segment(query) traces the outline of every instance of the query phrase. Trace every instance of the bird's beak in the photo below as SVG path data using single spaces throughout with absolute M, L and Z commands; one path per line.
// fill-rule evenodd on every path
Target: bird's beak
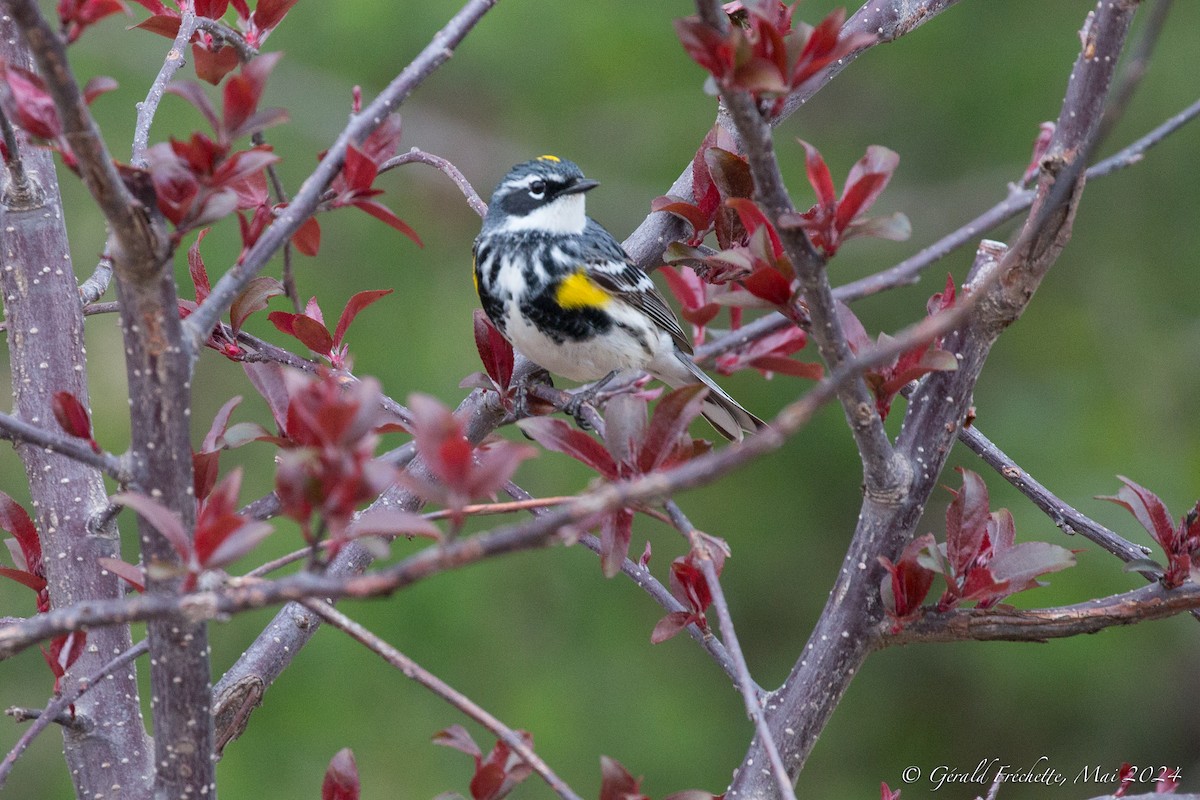
M 598 181 L 590 179 L 580 179 L 560 191 L 560 195 L 564 195 L 582 193 L 591 190 L 599 185 Z

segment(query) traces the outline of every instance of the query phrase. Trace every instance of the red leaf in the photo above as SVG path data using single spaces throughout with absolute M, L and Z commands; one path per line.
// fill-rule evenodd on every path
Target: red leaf
M 21 584 L 26 586 L 36 592 L 40 592 L 46 588 L 47 582 L 45 578 L 26 571 L 4 567 L 0 567 L 0 576 L 7 577 Z
M 197 77 L 214 86 L 219 85 L 222 79 L 238 67 L 241 62 L 238 52 L 233 46 L 226 45 L 220 46 L 215 50 L 211 50 L 197 43 L 192 46 L 193 61 Z M 175 24 L 176 33 L 170 35 L 170 39 L 177 35 L 178 23 Z M 149 27 L 144 23 L 140 27 Z
M 106 570 L 114 574 L 131 585 L 138 592 L 144 592 L 145 579 L 141 569 L 116 558 L 101 557 L 97 559 L 97 563 Z
M 144 494 L 133 492 L 121 492 L 110 497 L 113 503 L 126 506 L 134 511 L 171 543 L 183 562 L 189 562 L 192 549 L 188 534 L 178 514 Z
M 750 366 L 763 372 L 783 374 L 788 376 L 818 381 L 824 377 L 824 369 L 821 363 L 805 362 L 799 361 L 785 356 L 773 355 L 765 355 L 752 359 L 748 362 Z
M 946 512 L 946 530 L 947 556 L 956 577 L 965 575 L 983 547 L 990 514 L 987 488 L 982 479 L 977 473 L 960 467 L 956 468 L 963 478 L 962 488 L 955 495 Z
M 661 196 L 651 201 L 651 210 L 655 212 L 663 212 L 670 213 L 682 219 L 692 227 L 693 237 L 704 234 L 709 228 L 711 224 L 711 215 L 707 214 L 697 206 L 682 199 L 672 196 Z
M 434 476 L 450 489 L 465 490 L 472 460 L 472 448 L 462 431 L 461 425 L 451 412 L 437 400 L 427 395 L 415 393 L 409 397 L 409 406 L 413 414 L 417 450 L 421 453 Z
M 683 630 L 694 620 L 694 616 L 691 612 L 683 611 L 675 611 L 667 614 L 656 623 L 651 635 L 651 644 L 657 644 L 672 638 Z
M 349 748 L 344 748 L 336 753 L 331 760 L 324 777 L 322 787 L 322 800 L 358 800 L 360 793 L 360 781 L 353 753 Z
M 587 465 L 607 479 L 612 480 L 618 477 L 617 466 L 612 456 L 597 440 L 562 420 L 544 417 L 522 419 L 518 424 L 521 430 L 547 449 L 566 454 Z
M 772 267 L 760 267 L 747 276 L 741 279 L 741 284 L 753 295 L 778 306 L 786 306 L 790 301 L 792 293 L 791 282 L 778 271 Z
M 228 427 L 229 420 L 234 409 L 242 402 L 242 396 L 235 396 L 224 404 L 215 416 L 208 432 L 203 440 L 200 452 L 214 452 L 222 449 L 226 446 L 223 440 L 224 434 Z
M 0 71 L 10 90 L 0 96 L 3 101 L 5 113 L 31 135 L 42 139 L 53 140 L 61 134 L 61 125 L 52 99 L 45 89 L 41 78 L 28 70 L 9 64 L 0 63 Z
M 226 83 L 223 92 L 223 108 L 225 128 L 231 140 L 255 132 L 247 123 L 255 116 L 268 76 L 283 55 L 281 51 L 277 51 L 259 55 L 243 66 L 241 72 Z
M 640 779 L 632 776 L 623 766 L 620 762 L 607 756 L 601 756 L 602 783 L 599 795 L 599 800 L 646 800 L 640 791 Z
M 38 576 L 43 576 L 42 551 L 37 529 L 25 509 L 6 493 L 0 491 L 0 528 L 12 534 L 24 559 L 24 564 L 17 563 L 17 566 L 24 566 L 27 571 Z
M 473 312 L 474 337 L 478 353 L 488 375 L 501 391 L 507 390 L 511 380 L 514 364 L 514 352 L 512 346 L 495 327 L 480 308 Z
M 321 231 L 319 224 L 315 217 L 308 217 L 299 227 L 292 237 L 291 242 L 300 253 L 314 258 L 318 253 L 320 245 Z
M 107 76 L 97 76 L 90 79 L 85 86 L 83 91 L 85 103 L 89 105 L 100 96 L 106 93 L 114 91 L 120 87 L 116 80 Z
M 836 192 L 829 169 L 818 150 L 807 142 L 799 140 L 806 152 L 806 168 L 809 181 L 813 188 L 817 198 L 817 205 L 833 210 L 837 200 Z
M 154 15 L 132 27 L 142 29 L 169 39 L 174 39 L 178 34 L 181 22 L 178 12 L 168 9 L 161 3 L 156 2 L 153 6 L 143 0 L 132 0 L 155 12 Z
M 890 578 L 885 578 L 881 594 L 889 615 L 898 622 L 907 621 L 915 617 L 932 586 L 934 572 L 920 563 L 920 558 L 923 551 L 937 546 L 933 534 L 926 534 L 910 541 L 895 564 L 881 555 L 879 561 L 889 574 Z
M 393 289 L 373 290 L 358 292 L 349 299 L 342 312 L 333 335 L 333 344 L 336 348 L 342 344 L 345 332 L 358 314 L 367 307 L 383 297 L 392 293 Z
M 88 411 L 78 399 L 71 392 L 59 391 L 52 396 L 52 411 L 56 420 L 66 433 L 76 438 L 92 440 L 90 416 Z
M 321 323 L 306 315 L 292 315 L 292 334 L 314 353 L 329 357 L 333 348 L 333 340 L 326 327 Z M 274 314 L 286 312 L 273 312 L 269 317 L 270 319 Z
M 347 146 L 342 174 L 345 181 L 350 190 L 357 193 L 365 192 L 370 189 L 378 173 L 378 168 L 373 160 L 352 144 Z
M 252 19 L 256 27 L 261 31 L 269 31 L 279 24 L 297 0 L 260 0 L 254 12 Z
M 239 331 L 248 317 L 252 314 L 266 307 L 271 297 L 283 295 L 285 291 L 283 286 L 277 279 L 267 276 L 255 276 L 235 298 L 230 309 L 231 326 L 235 334 Z
M 504 783 L 505 773 L 503 766 L 499 764 L 489 763 L 480 766 L 473 775 L 469 788 L 473 800 L 490 800 L 498 796 L 500 789 Z
M 194 286 L 197 304 L 203 302 L 208 296 L 211 290 L 210 282 L 203 259 L 199 250 L 200 245 L 210 229 L 206 228 L 199 231 L 196 240 L 188 249 L 187 258 L 190 276 Z
M 628 554 L 632 532 L 633 512 L 623 507 L 605 515 L 601 521 L 600 532 L 600 551 L 602 570 L 605 577 L 611 578 L 618 574 Z
M 1175 527 L 1167 507 L 1156 494 L 1123 476 L 1116 476 L 1124 484 L 1115 496 L 1102 496 L 1097 499 L 1108 500 L 1124 507 L 1132 513 L 1140 524 L 1145 528 L 1159 545 L 1170 555 L 1172 548 L 1172 544 L 1175 538 Z
M 356 200 L 351 204 L 387 224 L 405 235 L 418 245 L 423 247 L 423 243 L 415 231 L 406 223 L 395 215 L 389 208 L 378 202 L 367 200 Z
M 660 399 L 655 408 L 649 425 L 642 439 L 638 454 L 638 469 L 645 474 L 677 459 L 681 439 L 686 439 L 690 445 L 690 437 L 685 436 L 688 426 L 701 412 L 707 391 L 704 385 L 696 384 L 669 392 Z
M 482 752 L 464 727 L 458 724 L 454 724 L 436 733 L 431 739 L 434 744 L 450 747 L 472 756 L 478 760 L 482 758 Z
M 843 231 L 854 218 L 867 211 L 886 187 L 899 163 L 899 155 L 890 149 L 876 145 L 870 145 L 865 154 L 851 169 L 846 182 L 846 187 L 837 209 L 836 227 Z

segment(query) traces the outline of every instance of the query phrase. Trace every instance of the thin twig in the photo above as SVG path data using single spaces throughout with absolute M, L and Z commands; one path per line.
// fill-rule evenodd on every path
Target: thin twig
M 93 272 L 79 287 L 79 291 L 81 303 L 85 306 L 85 315 L 89 313 L 100 313 L 95 311 L 88 312 L 86 308 L 95 304 L 98 299 L 105 294 L 111 283 L 113 272 L 113 263 L 111 257 L 105 253 L 99 260 Z M 111 303 L 111 311 L 117 311 L 117 303 Z
M 39 734 L 48 726 L 59 719 L 78 698 L 107 676 L 129 664 L 149 649 L 148 640 L 142 640 L 104 665 L 90 676 L 73 682 L 68 682 L 65 689 L 56 697 L 51 699 L 30 726 L 0 763 L 0 788 L 3 788 L 8 776 L 17 760 Z
M 156 77 L 149 88 L 145 100 L 137 104 L 137 116 L 133 139 L 131 163 L 136 166 L 145 168 L 146 162 L 145 155 L 149 147 L 150 130 L 167 85 L 178 71 L 186 62 L 186 47 L 196 29 L 197 21 L 193 3 L 182 3 L 180 7 L 180 18 L 179 29 Z
M 987 641 L 1015 641 L 1038 642 L 1098 632 L 1106 628 L 1162 619 L 1200 608 L 1200 584 L 1186 583 L 1177 588 L 1167 589 L 1157 583 L 1133 590 L 1068 606 L 1038 609 L 1020 609 L 1009 607 L 960 609 L 948 612 L 930 612 L 898 632 L 892 633 L 889 621 L 878 629 L 878 645 L 886 647 L 920 642 Z
M 2 138 L 6 155 L 5 163 L 8 173 L 8 183 L 4 188 L 3 202 L 8 208 L 19 209 L 34 207 L 40 202 L 36 188 L 26 172 L 21 155 L 21 151 L 16 132 L 6 114 L 0 108 L 0 134 Z
M 991 441 L 974 425 L 960 429 L 958 439 L 974 452 L 1047 515 L 1056 526 L 1068 534 L 1078 533 L 1125 562 L 1145 559 L 1151 552 L 1150 548 L 1134 544 L 1118 534 L 1093 520 L 1064 501 L 1035 479 Z M 1158 576 L 1146 574 L 1152 580 Z
M 0 411 L 0 439 L 7 439 L 15 444 L 20 443 L 32 444 L 43 448 L 50 452 L 56 452 L 98 469 L 120 483 L 128 483 L 131 479 L 126 463 L 119 457 L 103 451 L 97 453 L 83 440 L 70 437 L 63 433 L 30 424 L 21 419 Z
M 209 333 L 221 315 L 247 283 L 259 273 L 268 261 L 291 237 L 316 208 L 324 191 L 342 167 L 348 145 L 360 141 L 383 122 L 420 84 L 452 55 L 454 49 L 483 16 L 499 0 L 467 0 L 459 12 L 434 36 L 432 40 L 362 112 L 354 116 L 327 151 L 326 156 L 305 181 L 291 202 L 276 218 L 246 255 L 238 269 L 229 271 L 218 280 L 208 297 L 185 322 L 193 363 Z
M 306 600 L 304 605 L 328 623 L 362 644 L 402 672 L 404 676 L 418 683 L 484 727 L 502 741 L 542 778 L 557 795 L 565 800 L 581 800 L 577 794 L 534 752 L 516 732 L 473 701 L 425 669 L 403 653 L 324 601 Z
M 421 150 L 414 146 L 407 152 L 396 156 L 386 161 L 380 166 L 379 171 L 383 172 L 408 163 L 422 163 L 436 168 L 452 180 L 465 197 L 469 206 L 482 218 L 487 212 L 487 206 L 471 184 L 459 169 L 447 159 Z
M 751 676 L 736 634 L 729 608 L 721 586 L 715 563 L 709 551 L 710 544 L 705 542 L 688 519 L 673 501 L 667 501 L 666 507 L 674 525 L 691 543 L 692 550 L 698 557 L 699 564 L 712 598 L 713 606 L 717 614 L 721 636 L 733 662 L 735 683 L 743 700 L 746 711 L 766 752 L 777 787 L 785 800 L 795 800 L 795 795 L 793 786 L 763 712 L 762 695 Z

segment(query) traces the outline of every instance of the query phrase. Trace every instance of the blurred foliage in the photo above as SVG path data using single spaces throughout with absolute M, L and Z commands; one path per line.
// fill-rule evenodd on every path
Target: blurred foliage
M 1138 542 L 1148 541 L 1129 516 L 1092 496 L 1115 492 L 1118 472 L 1154 489 L 1180 514 L 1200 495 L 1198 274 L 1200 242 L 1193 234 L 1200 130 L 1192 125 L 1149 153 L 1142 163 L 1087 187 L 1071 244 L 1022 320 L 1000 340 L 976 392 L 979 427 L 1064 499 Z M 349 613 L 513 726 L 532 731 L 540 755 L 585 797 L 596 794 L 601 753 L 621 760 L 654 798 L 689 786 L 722 792 L 750 737 L 750 725 L 729 682 L 685 636 L 652 648 L 648 636 L 661 611 L 625 579 L 604 580 L 593 555 L 577 546 L 512 556 L 419 584 L 392 599 L 344 604 Z M 901 788 L 903 767 L 972 769 L 982 760 L 1032 767 L 1042 755 L 1069 780 L 1053 797 L 1089 797 L 1114 787 L 1070 782 L 1084 766 L 1181 765 L 1184 789 L 1199 791 L 1195 664 L 1200 655 L 1195 620 L 1181 618 L 1048 645 L 967 644 L 888 651 L 869 659 L 819 742 L 800 780 L 801 796 L 871 798 L 882 780 Z M 500 2 L 454 56 L 404 106 L 405 141 L 450 159 L 485 195 L 512 163 L 548 151 L 572 158 L 604 186 L 590 196 L 590 212 L 619 236 L 631 230 L 684 167 L 712 121 L 715 105 L 673 34 L 671 18 L 692 13 L 691 2 Z M 914 222 L 912 243 L 853 242 L 830 269 L 836 283 L 888 267 L 1001 199 L 1026 166 L 1038 123 L 1055 117 L 1091 0 L 963 2 L 911 35 L 862 57 L 778 130 L 778 150 L 798 206 L 810 203 L 797 136 L 818 145 L 839 181 L 869 143 L 900 152 L 901 166 L 876 211 L 903 210 Z M 382 177 L 386 202 L 423 236 L 424 250 L 362 213 L 324 215 L 322 254 L 295 262 L 302 293 L 336 309 L 358 290 L 393 287 L 397 292 L 364 313 L 348 337 L 359 373 L 377 375 L 398 400 L 419 389 L 456 404 L 461 377 L 479 368 L 471 336 L 470 245 L 479 223 L 449 180 L 416 164 Z M 471 771 L 463 754 L 430 745 L 429 737 L 462 717 L 334 630 L 322 630 L 282 677 L 218 768 L 224 797 L 317 798 L 324 766 L 342 746 L 354 748 L 367 798 L 421 798 L 465 788 Z M 783 450 L 720 483 L 678 498 L 696 525 L 731 542 L 725 585 L 754 676 L 768 688 L 783 681 L 827 595 L 856 519 L 861 475 L 840 411 L 832 407 Z M 286 54 L 269 83 L 265 104 L 288 107 L 293 123 L 270 132 L 287 186 L 296 187 L 345 121 L 355 83 L 370 97 L 397 73 L 458 7 L 458 3 L 361 1 L 351 4 L 299 3 L 268 44 Z M 127 158 L 135 109 L 169 45 L 114 18 L 86 34 L 71 52 L 79 75 L 112 74 L 123 88 L 95 105 L 115 155 Z M 1195 100 L 1200 5 L 1177 2 L 1145 82 L 1103 151 L 1108 154 Z M 1079 547 L 1079 566 L 1013 601 L 1024 606 L 1069 603 L 1139 585 L 1115 560 L 1079 539 L 1066 540 L 1018 494 L 961 450 L 950 461 L 982 472 L 997 506 L 1013 510 L 1019 535 Z M 89 321 L 90 370 L 101 444 L 120 452 L 129 435 L 115 319 Z M 872 335 L 917 318 L 948 270 L 961 282 L 972 258 L 968 249 L 936 265 L 920 285 L 862 301 L 855 309 Z M 234 419 L 270 419 L 237 366 L 206 352 L 194 383 L 197 440 L 229 395 L 248 397 Z M 18 765 L 8 786 L 11 797 L 67 797 L 71 791 L 55 733 L 48 733 Z M 86 276 L 103 244 L 103 224 L 73 177 L 62 178 L 76 270 Z M 547 453 L 522 467 L 517 481 L 539 496 L 579 491 L 592 477 L 566 457 Z M 3 705 L 39 706 L 52 682 L 37 652 L 28 652 L 3 665 Z M 748 407 L 767 418 L 807 387 L 791 379 L 737 375 L 723 382 Z M 224 671 L 271 616 L 258 611 L 212 627 L 214 670 Z M 634 553 L 651 540 L 657 575 L 685 548 L 676 534 L 651 520 L 635 524 Z M 270 489 L 271 448 L 253 444 L 224 461 L 247 466 L 246 499 Z M 170 96 L 163 103 L 153 138 L 185 134 L 201 123 L 192 108 Z M 212 273 L 237 256 L 236 228 L 226 223 L 204 242 Z M 255 561 L 299 547 L 297 531 L 282 522 Z M 0 613 L 31 613 L 26 591 L 0 584 Z M 24 479 L 15 456 L 0 456 L 2 486 L 20 498 Z M 948 493 L 939 492 L 918 532 L 940 532 Z M 1047 796 L 1041 786 L 1010 785 L 1002 800 Z M 987 787 L 963 784 L 942 790 L 945 798 L 973 798 Z M 797 14 L 815 22 L 835 4 L 811 0 Z M 547 798 L 550 791 L 532 778 L 513 796 Z M 8 751 L 20 728 L 0 720 L 0 751 Z M 248 329 L 290 347 L 259 315 Z M 904 789 L 906 799 L 931 790 L 924 780 Z

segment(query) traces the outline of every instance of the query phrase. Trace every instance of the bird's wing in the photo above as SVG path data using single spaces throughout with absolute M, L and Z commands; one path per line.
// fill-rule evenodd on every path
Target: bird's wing
M 588 256 L 585 265 L 588 275 L 598 286 L 652 319 L 656 325 L 669 334 L 677 347 L 685 353 L 690 354 L 694 351 L 689 338 L 683 331 L 675 315 L 649 276 L 632 262 L 617 242 L 610 239 L 612 245 Z

